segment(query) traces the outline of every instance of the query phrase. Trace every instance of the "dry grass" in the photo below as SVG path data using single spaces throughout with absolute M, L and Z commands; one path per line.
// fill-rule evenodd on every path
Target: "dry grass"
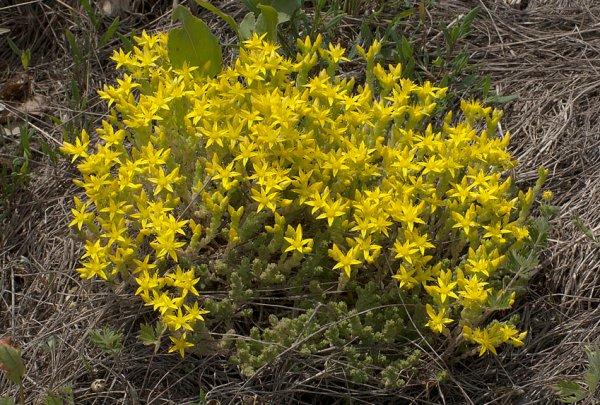
M 531 183 L 540 164 L 550 169 L 549 188 L 555 192 L 559 215 L 555 218 L 551 240 L 534 281 L 516 309 L 531 335 L 524 349 L 504 352 L 497 358 L 468 359 L 450 366 L 450 382 L 412 396 L 417 403 L 548 403 L 554 399 L 550 386 L 559 379 L 581 373 L 585 343 L 600 343 L 600 255 L 598 243 L 588 239 L 572 221 L 577 217 L 596 234 L 600 234 L 600 6 L 597 1 L 532 0 L 524 12 L 509 8 L 498 0 L 474 1 L 442 1 L 430 11 L 431 21 L 449 21 L 477 5 L 482 9 L 467 42 L 470 55 L 503 94 L 517 94 L 519 99 L 507 107 L 503 126 L 513 134 L 512 151 L 521 163 L 515 176 L 523 186 Z M 74 271 L 81 248 L 67 230 L 70 201 L 77 191 L 69 179 L 75 171 L 63 161 L 55 165 L 42 154 L 34 152 L 31 181 L 3 207 L 9 215 L 0 225 L 0 337 L 8 335 L 22 348 L 28 369 L 25 387 L 29 404 L 41 401 L 45 394 L 71 386 L 77 403 L 190 403 L 196 399 L 202 386 L 210 398 L 227 403 L 319 403 L 313 393 L 334 397 L 351 393 L 358 402 L 379 402 L 402 394 L 376 391 L 340 392 L 340 382 L 329 383 L 308 363 L 305 376 L 285 376 L 285 362 L 250 381 L 243 381 L 222 356 L 189 357 L 182 361 L 161 351 L 155 356 L 135 339 L 139 324 L 150 314 L 118 286 L 80 281 Z M 99 84 L 112 78 L 112 72 L 105 67 L 110 46 L 96 53 L 95 58 L 87 61 L 89 74 L 83 90 L 90 98 L 89 108 L 79 111 L 70 106 L 66 80 L 72 67 L 62 32 L 67 27 L 82 35 L 83 29 L 74 25 L 81 13 L 73 1 L 58 2 L 52 7 L 38 0 L 18 7 L 0 5 L 0 23 L 19 33 L 20 45 L 33 47 L 34 92 L 47 96 L 49 113 L 61 117 L 63 123 L 60 127 L 47 120 L 32 119 L 38 140 L 52 144 L 61 140 L 69 123 L 97 120 L 103 111 L 92 96 Z M 89 330 L 108 324 L 125 334 L 124 351 L 116 358 L 108 356 L 89 343 Z M 169 2 L 163 1 L 124 19 L 124 27 L 159 29 L 169 25 Z M 0 80 L 8 78 L 18 67 L 17 59 L 0 43 Z M 14 149 L 17 139 L 6 138 L 0 145 L 0 156 Z M 439 45 L 440 36 L 433 29 L 428 34 L 431 48 Z M 239 15 L 235 2 L 221 2 L 226 10 Z M 90 386 L 96 380 L 103 379 L 104 388 L 95 393 Z M 0 379 L 0 393 L 13 392 L 7 381 Z M 354 19 L 344 21 L 351 26 Z

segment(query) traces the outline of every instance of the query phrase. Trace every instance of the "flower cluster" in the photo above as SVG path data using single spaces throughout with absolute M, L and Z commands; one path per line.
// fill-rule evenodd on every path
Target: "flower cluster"
M 75 182 L 86 191 L 84 200 L 76 198 L 71 225 L 86 239 L 80 274 L 83 278 L 122 279 L 135 283 L 135 294 L 154 309 L 171 331 L 172 350 L 182 353 L 194 344 L 191 336 L 206 312 L 199 304 L 197 265 L 215 251 L 234 252 L 259 235 L 266 244 L 256 255 L 292 270 L 310 257 L 320 256 L 341 289 L 348 280 L 378 280 L 392 288 L 420 295 L 430 330 L 450 336 L 450 329 L 479 346 L 482 354 L 504 343 L 520 346 L 525 335 L 510 322 L 482 322 L 498 301 L 512 303 L 514 297 L 503 283 L 508 251 L 519 250 L 528 239 L 527 214 L 534 198 L 533 190 L 517 194 L 506 171 L 516 164 L 506 149 L 510 136 L 496 134 L 502 112 L 475 101 L 462 101 L 457 113 L 442 111 L 447 90 L 426 82 L 422 86 L 402 76 L 401 65 L 384 67 L 375 62 L 381 46 L 377 41 L 367 50 L 358 47 L 358 53 L 366 60 L 367 72 L 364 85 L 337 75 L 338 64 L 347 61 L 341 46 L 323 46 L 320 37 L 299 42 L 295 61 L 281 56 L 277 46 L 255 35 L 243 44 L 234 63 L 212 78 L 197 67 L 174 68 L 169 64 L 166 34 L 151 36 L 143 34 L 131 52 L 116 51 L 112 58 L 125 72 L 115 86 L 105 86 L 99 95 L 110 107 L 110 114 L 96 131 L 99 141 L 93 150 L 86 130 L 73 144 L 65 142 L 62 150 L 73 157 L 83 178 Z

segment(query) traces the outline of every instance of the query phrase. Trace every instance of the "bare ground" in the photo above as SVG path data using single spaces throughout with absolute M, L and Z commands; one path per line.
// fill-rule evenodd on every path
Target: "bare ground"
M 520 98 L 506 108 L 503 129 L 512 132 L 511 149 L 521 163 L 515 174 L 521 185 L 530 185 L 540 164 L 550 169 L 548 186 L 554 193 L 559 212 L 553 223 L 552 238 L 527 295 L 521 298 L 516 309 L 530 335 L 524 348 L 502 354 L 497 358 L 467 359 L 451 368 L 451 380 L 414 399 L 419 403 L 549 403 L 557 399 L 550 387 L 561 378 L 579 376 L 585 361 L 584 344 L 600 342 L 600 245 L 587 237 L 574 222 L 577 217 L 597 236 L 600 232 L 600 5 L 597 1 L 532 0 L 523 12 L 506 6 L 499 0 L 473 1 L 443 0 L 430 10 L 431 21 L 448 21 L 478 5 L 481 9 L 472 34 L 467 39 L 469 54 L 502 94 L 516 94 Z M 0 223 L 0 337 L 9 336 L 21 347 L 28 367 L 25 388 L 28 403 L 40 402 L 48 392 L 60 392 L 63 387 L 71 387 L 77 403 L 190 403 L 197 399 L 201 385 L 211 398 L 227 403 L 283 403 L 290 386 L 263 388 L 258 380 L 249 385 L 234 377 L 236 370 L 218 355 L 182 360 L 161 350 L 156 355 L 136 341 L 138 325 L 150 313 L 117 286 L 79 280 L 74 270 L 81 250 L 67 228 L 72 196 L 78 192 L 69 179 L 76 173 L 66 162 L 53 163 L 42 154 L 33 152 L 31 181 L 4 205 L 6 217 Z M 22 15 L 18 7 L 0 8 L 0 26 L 6 24 L 36 38 L 30 41 L 39 55 L 34 61 L 34 93 L 44 94 L 49 113 L 63 118 L 63 126 L 56 126 L 46 119 L 30 117 L 40 141 L 53 145 L 63 137 L 64 122 L 78 123 L 82 116 L 93 121 L 104 109 L 93 102 L 82 112 L 69 105 L 67 84 L 62 81 L 71 67 L 60 29 L 67 26 L 73 30 L 84 29 L 71 24 L 77 11 L 71 2 L 57 2 L 55 8 L 41 6 L 44 13 Z M 125 333 L 125 350 L 117 357 L 108 356 L 89 343 L 89 330 L 108 324 Z M 144 15 L 131 15 L 123 24 L 150 29 L 168 26 L 169 4 L 157 4 Z M 84 91 L 91 95 L 100 83 L 110 79 L 112 72 L 105 69 L 107 51 L 97 60 L 89 61 L 91 72 Z M 17 139 L 9 138 L 0 144 L 0 157 L 10 157 Z M 0 78 L 6 80 L 17 65 L 5 62 Z M 0 377 L 0 393 L 14 393 L 8 382 Z M 434 29 L 428 33 L 433 48 L 439 38 Z M 226 10 L 236 13 L 234 2 L 222 2 Z M 308 387 L 295 387 L 310 392 L 318 391 L 318 382 Z M 0 47 L 0 61 L 13 57 Z M 95 391 L 90 385 L 99 379 L 103 386 Z M 41 28 L 33 31 L 25 25 L 36 24 Z

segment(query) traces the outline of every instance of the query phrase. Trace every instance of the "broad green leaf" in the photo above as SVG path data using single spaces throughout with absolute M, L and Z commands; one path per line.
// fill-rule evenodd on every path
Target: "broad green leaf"
M 15 405 L 15 403 L 13 399 L 9 397 L 3 396 L 1 397 L 0 398 L 0 405 Z
M 239 25 L 239 31 L 241 40 L 245 40 L 249 38 L 252 34 L 254 30 L 256 24 L 256 20 L 255 16 L 253 12 L 248 12 L 242 21 Z
M 119 353 L 122 349 L 123 335 L 122 333 L 114 330 L 108 326 L 106 326 L 101 329 L 95 329 L 89 332 L 90 341 L 107 353 L 115 355 Z
M 24 69 L 27 70 L 29 66 L 29 64 L 31 57 L 31 50 L 29 47 L 28 49 L 22 52 L 20 56 L 21 62 Z
M 222 55 L 221 46 L 217 38 L 203 21 L 193 16 L 188 9 L 180 5 L 173 11 L 173 18 L 182 22 L 182 27 L 174 29 L 169 33 L 167 43 L 169 59 L 174 67 L 180 68 L 186 63 L 190 66 L 199 66 L 208 76 L 214 76 L 220 72 L 222 68 Z
M 341 20 L 347 15 L 343 12 L 339 12 L 336 14 L 325 23 L 323 27 L 323 31 L 328 31 L 332 29 L 334 29 L 338 27 Z
M 272 7 L 267 5 L 259 4 L 258 7 L 261 11 L 261 13 L 258 17 L 255 27 L 257 33 L 261 34 L 266 33 L 267 35 L 267 39 L 274 42 L 277 40 L 277 36 L 278 14 L 276 10 Z
M 7 344 L 0 343 L 0 364 L 5 371 L 9 379 L 16 384 L 21 384 L 25 371 L 25 367 L 21 356 L 20 351 Z
M 238 25 L 232 17 L 221 10 L 215 6 L 203 0 L 195 0 L 197 4 L 216 15 L 225 21 L 228 25 L 236 34 L 239 38 L 239 29 Z
M 159 320 L 159 321 L 156 322 L 155 329 L 157 337 L 162 337 L 162 335 L 166 332 L 167 328 L 167 325 L 163 322 Z
M 290 21 L 290 17 L 288 14 L 281 12 L 277 11 L 278 17 L 278 24 L 281 24 Z
M 412 46 L 409 41 L 405 36 L 402 36 L 399 49 L 402 57 L 405 60 L 410 61 L 408 60 L 413 60 L 413 50 Z

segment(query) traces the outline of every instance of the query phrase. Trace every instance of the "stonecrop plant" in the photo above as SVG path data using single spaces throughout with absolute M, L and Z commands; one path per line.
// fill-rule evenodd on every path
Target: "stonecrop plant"
M 525 192 L 516 190 L 508 171 L 517 165 L 507 150 L 510 135 L 498 133 L 501 111 L 467 99 L 447 112 L 447 90 L 428 82 L 418 84 L 403 76 L 401 65 L 381 66 L 376 59 L 382 45 L 376 41 L 368 49 L 356 48 L 366 63 L 365 76 L 352 78 L 339 74 L 339 65 L 348 61 L 345 48 L 324 43 L 321 37 L 299 41 L 297 58 L 291 60 L 279 54 L 277 45 L 256 34 L 244 42 L 233 62 L 212 76 L 205 66 L 171 66 L 167 47 L 168 35 L 143 33 L 131 52 L 116 51 L 112 58 L 123 72 L 116 85 L 105 85 L 99 95 L 109 105 L 109 113 L 92 138 L 85 129 L 73 143 L 65 142 L 62 148 L 76 162 L 82 178 L 74 180 L 85 192 L 85 197 L 75 199 L 71 225 L 86 242 L 78 273 L 84 278 L 126 283 L 169 330 L 172 353 L 197 350 L 199 330 L 229 327 L 239 334 L 250 331 L 251 343 L 240 340 L 235 360 L 252 364 L 245 370 L 249 374 L 285 349 L 267 344 L 278 336 L 294 336 L 287 344 L 297 343 L 309 324 L 323 321 L 321 305 L 336 317 L 353 314 L 363 331 L 352 320 L 345 330 L 338 324 L 307 352 L 322 350 L 324 345 L 348 346 L 356 338 L 399 344 L 405 326 L 391 327 L 399 318 L 422 311 L 424 321 L 416 327 L 450 338 L 458 348 L 475 344 L 479 353 L 495 353 L 500 345 L 522 346 L 527 332 L 517 329 L 516 319 L 502 320 L 491 318 L 492 311 L 510 308 L 515 298 L 513 283 L 520 271 L 509 265 L 511 254 L 526 254 L 530 241 L 530 209 L 542 182 Z M 279 303 L 294 303 L 294 310 L 279 310 L 276 300 L 260 306 L 262 318 L 249 322 L 260 298 L 277 286 Z M 364 297 L 379 297 L 374 305 L 366 305 Z M 410 299 L 417 309 L 401 306 Z M 380 320 L 376 311 L 389 311 Z M 374 313 L 364 318 L 363 307 Z

